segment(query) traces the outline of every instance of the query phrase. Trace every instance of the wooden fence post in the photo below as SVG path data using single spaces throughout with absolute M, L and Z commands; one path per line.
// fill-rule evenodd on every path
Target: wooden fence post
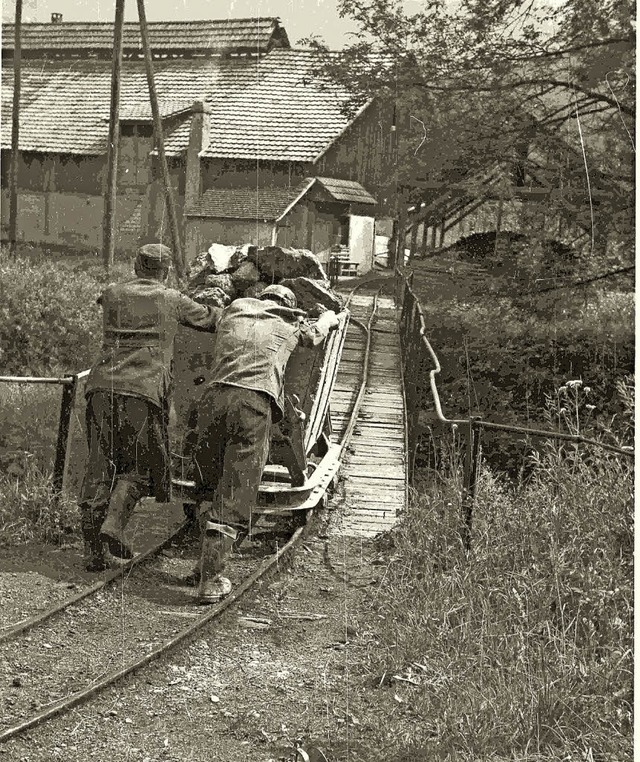
M 71 430 L 71 422 L 78 380 L 77 376 L 73 376 L 71 383 L 67 383 L 63 386 L 60 413 L 57 441 L 52 483 L 53 491 L 53 500 L 58 504 L 63 490 L 68 459 L 68 453 Z
M 467 437 L 465 453 L 462 501 L 462 536 L 464 548 L 468 552 L 471 546 L 471 534 L 478 473 L 482 426 L 481 419 L 476 416 L 472 416 L 467 428 Z

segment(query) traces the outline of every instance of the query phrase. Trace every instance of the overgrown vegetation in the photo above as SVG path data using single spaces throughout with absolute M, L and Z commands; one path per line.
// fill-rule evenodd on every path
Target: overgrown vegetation
M 615 283 L 616 288 L 591 287 L 579 289 L 565 288 L 541 294 L 525 293 L 518 297 L 513 275 L 505 275 L 489 266 L 470 274 L 458 266 L 459 250 L 457 246 L 446 261 L 452 268 L 452 275 L 434 285 L 433 260 L 414 263 L 414 289 L 423 306 L 429 338 L 442 366 L 438 386 L 444 411 L 450 417 L 479 415 L 488 420 L 538 427 L 547 425 L 544 412 L 546 399 L 568 379 L 587 379 L 595 403 L 585 397 L 581 405 L 595 405 L 583 422 L 585 435 L 602 436 L 611 444 L 632 443 L 629 429 L 621 427 L 624 420 L 623 409 L 616 389 L 621 380 L 634 373 L 634 295 L 625 283 Z M 521 468 L 526 447 L 509 435 L 492 433 L 485 436 L 486 455 L 492 464 L 513 472 Z M 543 278 L 549 271 L 538 268 L 537 274 Z
M 405 520 L 394 536 L 394 550 L 374 610 L 385 619 L 378 631 L 376 648 L 368 655 L 377 686 L 388 680 L 398 693 L 401 712 L 421 718 L 411 735 L 388 760 L 420 759 L 439 760 L 588 760 L 610 762 L 632 759 L 633 619 L 633 461 L 583 446 L 546 442 L 531 457 L 529 480 L 516 483 L 504 481 L 486 468 L 482 472 L 475 511 L 471 553 L 466 556 L 461 541 L 460 470 L 455 447 L 450 452 L 449 471 L 441 469 L 436 478 L 418 486 Z M 577 387 L 567 387 L 547 402 L 548 418 L 569 417 L 573 428 L 582 426 L 570 402 Z M 623 384 L 627 416 L 632 417 L 630 387 Z
M 0 254 L 0 366 L 5 375 L 67 375 L 90 367 L 97 352 L 101 334 L 101 314 L 95 299 L 108 279 L 97 257 L 61 255 L 33 250 L 12 259 L 4 249 Z M 61 386 L 24 385 L 1 383 L 0 388 L 0 543 L 30 541 L 60 542 L 78 530 L 77 508 L 69 495 L 58 502 L 53 501 L 51 485 L 61 397 Z M 75 410 L 74 463 L 71 471 L 74 487 L 78 485 L 84 448 L 82 429 L 78 424 L 82 415 L 82 399 Z M 130 262 L 118 262 L 110 274 L 109 280 L 123 279 L 131 273 Z

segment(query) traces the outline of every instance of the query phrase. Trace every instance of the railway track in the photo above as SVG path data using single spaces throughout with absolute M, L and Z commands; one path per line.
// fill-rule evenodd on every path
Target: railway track
M 255 542 L 232 557 L 228 570 L 234 588 L 232 594 L 218 605 L 201 609 L 194 606 L 194 590 L 184 587 L 180 581 L 196 561 L 197 541 L 188 537 L 184 527 L 98 582 L 55 606 L 3 633 L 0 637 L 0 682 L 15 688 L 5 700 L 4 712 L 0 719 L 0 744 L 5 742 L 88 700 L 95 694 L 162 656 L 216 619 L 247 592 L 275 571 L 301 541 L 312 525 L 313 511 L 297 513 L 300 518 L 283 527 L 282 520 L 266 514 L 257 520 Z M 352 319 L 348 337 L 351 345 L 360 347 L 361 383 L 354 385 L 349 411 L 335 435 L 344 451 L 353 433 L 366 389 L 370 363 L 371 328 L 377 309 L 377 297 L 385 287 L 374 280 L 360 284 L 349 293 L 348 302 L 359 291 L 366 290 L 374 296 L 368 312 L 360 307 Z M 358 344 L 355 334 L 358 330 L 362 338 Z

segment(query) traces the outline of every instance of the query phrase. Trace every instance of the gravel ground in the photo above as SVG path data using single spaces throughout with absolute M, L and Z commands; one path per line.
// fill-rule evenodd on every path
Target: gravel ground
M 369 674 L 369 655 L 376 646 L 376 630 L 384 625 L 371 606 L 386 563 L 374 543 L 320 534 L 307 540 L 287 567 L 228 610 L 218 622 L 208 624 L 195 639 L 79 708 L 0 747 L 0 758 L 38 762 L 55 758 L 80 762 L 87 759 L 148 761 L 219 760 L 226 762 L 304 760 L 295 750 L 296 742 L 314 760 L 323 761 L 319 748 L 329 762 L 388 759 L 403 723 L 413 723 L 406 683 L 389 684 L 382 676 Z M 79 665 L 93 649 L 100 650 L 107 622 L 94 624 L 78 652 Z M 10 671 L 1 678 L 4 711 L 24 689 L 7 683 Z M 391 717 L 397 732 L 393 738 L 384 737 Z M 174 556 L 159 560 L 159 566 L 178 563 Z M 193 610 L 183 607 L 183 627 Z

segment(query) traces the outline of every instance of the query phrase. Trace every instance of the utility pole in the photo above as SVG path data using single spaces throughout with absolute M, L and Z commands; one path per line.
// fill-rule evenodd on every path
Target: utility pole
M 14 56 L 13 65 L 14 79 L 11 148 L 11 156 L 9 186 L 9 249 L 12 256 L 16 254 L 18 204 L 18 182 L 19 148 L 20 104 L 21 78 L 21 41 L 23 0 L 16 0 L 14 39 Z
M 137 0 L 141 37 L 145 61 L 151 109 L 153 118 L 155 139 L 164 183 L 166 204 L 173 243 L 172 252 L 175 271 L 179 282 L 184 277 L 185 263 L 180 238 L 180 234 L 173 195 L 171 180 L 166 159 L 162 124 L 154 78 L 153 64 L 149 41 L 144 0 Z
M 108 164 L 107 183 L 104 206 L 103 229 L 103 259 L 105 268 L 108 272 L 114 261 L 115 239 L 115 220 L 120 127 L 119 120 L 119 109 L 121 82 L 124 12 L 125 0 L 116 0 L 115 7 L 114 42 L 112 65 L 111 93 L 109 131 L 107 157 Z

